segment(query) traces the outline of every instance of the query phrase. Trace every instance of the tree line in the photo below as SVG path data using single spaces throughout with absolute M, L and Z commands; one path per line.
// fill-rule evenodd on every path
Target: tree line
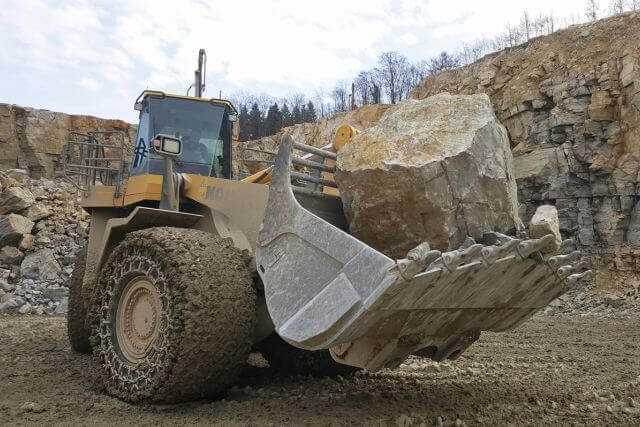
M 286 99 L 242 93 L 236 94 L 232 99 L 240 111 L 240 140 L 245 141 L 275 134 L 282 128 L 295 124 L 309 122 L 369 104 L 387 103 L 394 104 L 407 98 L 418 83 L 430 76 L 475 62 L 487 54 L 522 44 L 533 38 L 549 34 L 572 25 L 593 21 L 607 16 L 640 10 L 640 0 L 609 0 L 608 6 L 603 7 L 600 0 L 585 0 L 584 12 L 558 18 L 552 13 L 542 13 L 534 15 L 525 10 L 517 23 L 507 24 L 501 32 L 490 38 L 480 38 L 462 43 L 456 52 L 443 51 L 429 59 L 413 62 L 399 52 L 389 51 L 381 53 L 374 68 L 359 72 L 350 83 L 345 80 L 337 82 L 331 90 L 317 88 L 312 95 L 296 94 Z

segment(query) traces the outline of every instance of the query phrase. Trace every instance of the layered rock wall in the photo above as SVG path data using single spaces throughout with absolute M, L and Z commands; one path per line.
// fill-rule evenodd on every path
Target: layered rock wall
M 63 146 L 71 137 L 71 132 L 86 133 L 92 131 L 105 131 L 120 130 L 125 132 L 132 140 L 135 136 L 135 127 L 121 120 L 110 120 L 81 115 L 71 115 L 45 110 L 26 108 L 8 104 L 0 104 L 0 170 L 4 169 L 21 168 L 27 170 L 31 176 L 35 178 L 55 176 L 60 170 L 60 156 Z
M 516 175 L 523 219 L 528 220 L 539 205 L 546 203 L 554 204 L 559 211 L 562 235 L 575 237 L 582 248 L 594 255 L 594 259 L 615 270 L 640 270 L 640 209 L 638 184 L 640 167 L 640 49 L 636 41 L 640 35 L 640 14 L 632 13 L 590 24 L 572 27 L 549 36 L 535 39 L 524 45 L 493 54 L 467 67 L 443 73 L 423 81 L 413 94 L 414 98 L 420 99 L 442 92 L 467 94 L 485 93 L 490 96 L 498 117 L 508 130 L 513 148 Z

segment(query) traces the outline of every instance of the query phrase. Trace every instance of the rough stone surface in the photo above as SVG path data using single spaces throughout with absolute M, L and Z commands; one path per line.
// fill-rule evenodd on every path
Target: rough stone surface
M 537 208 L 528 226 L 529 233 L 529 237 L 534 238 L 539 238 L 552 233 L 556 238 L 555 244 L 551 247 L 547 248 L 546 252 L 554 253 L 560 248 L 562 241 L 559 225 L 558 213 L 556 207 L 549 205 L 542 205 Z
M 52 250 L 47 248 L 31 254 L 24 258 L 20 266 L 20 270 L 22 277 L 30 279 L 40 279 L 48 281 L 54 281 L 58 279 L 62 270 L 59 264 L 55 258 Z
M 49 216 L 50 212 L 48 208 L 41 202 L 36 202 L 28 208 L 21 213 L 31 220 L 35 222 L 45 218 Z
M 22 107 L 8 104 L 0 104 L 0 170 L 20 167 L 28 172 L 29 176 L 37 178 L 44 177 L 54 177 L 60 170 L 60 155 L 63 145 L 69 140 L 71 131 L 79 132 L 121 130 L 127 133 L 132 140 L 135 136 L 135 127 L 121 120 L 110 120 L 81 115 L 70 115 L 62 113 Z
M 18 212 L 31 206 L 35 200 L 34 196 L 29 191 L 19 187 L 9 187 L 0 193 L 0 214 L 5 214 Z
M 422 100 L 409 100 L 392 107 L 383 114 L 378 124 L 359 133 L 338 155 L 336 179 L 353 234 L 390 256 L 403 257 L 407 251 L 426 240 L 434 249 L 449 250 L 456 248 L 469 236 L 480 238 L 487 231 L 512 232 L 520 227 L 516 190 L 507 130 L 496 120 L 488 96 L 456 96 L 441 94 Z
M 20 215 L 14 214 L 7 215 L 0 215 L 0 246 L 13 245 L 18 245 L 24 235 L 30 233 L 34 224 L 31 220 Z
M 4 264 L 13 265 L 20 264 L 25 255 L 17 248 L 10 246 L 5 246 L 0 249 L 0 263 Z

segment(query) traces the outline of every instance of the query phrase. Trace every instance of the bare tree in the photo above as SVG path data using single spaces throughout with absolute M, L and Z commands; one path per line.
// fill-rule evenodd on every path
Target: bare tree
M 382 53 L 379 57 L 378 66 L 375 70 L 376 74 L 378 75 L 383 87 L 386 91 L 390 102 L 394 105 L 399 99 L 399 93 L 402 79 L 401 75 L 406 69 L 407 61 L 405 57 L 397 52 L 393 51 L 388 51 Z
M 626 6 L 626 1 L 624 0 L 610 0 L 610 6 L 609 4 L 610 11 L 612 15 L 618 15 L 624 13 Z
M 317 111 L 322 119 L 324 117 L 328 111 L 326 107 L 326 97 L 324 88 L 320 87 L 315 89 L 314 95 L 316 106 Z
M 465 42 L 456 56 L 460 66 L 465 65 L 472 63 L 476 61 L 491 51 L 490 42 L 488 39 L 481 38 L 483 39 L 477 39 L 471 42 Z
M 640 10 L 640 0 L 630 0 L 629 3 L 629 7 L 632 11 L 636 11 Z
M 430 59 L 428 63 L 428 71 L 431 76 L 445 70 L 453 69 L 458 67 L 459 63 L 457 59 L 445 51 L 442 51 L 439 55 Z
M 337 83 L 336 87 L 333 90 L 331 95 L 333 100 L 334 106 L 334 112 L 342 112 L 347 111 L 348 101 L 347 102 L 348 95 L 348 91 L 347 91 L 345 82 L 342 81 Z
M 356 103 L 361 106 L 366 105 L 372 102 L 373 96 L 372 97 L 373 86 L 371 78 L 371 73 L 367 71 L 364 71 L 359 73 L 354 82 L 355 88 Z
M 410 70 L 413 74 L 415 79 L 422 80 L 429 76 L 429 64 L 427 60 L 421 60 L 412 65 Z
M 586 0 L 585 10 L 585 14 L 586 16 L 589 21 L 594 21 L 598 19 L 599 9 L 599 1 L 597 0 Z
M 533 37 L 533 24 L 528 12 L 524 10 L 521 17 L 520 24 L 519 33 L 523 36 L 525 41 Z
M 555 16 L 551 13 L 547 14 L 540 14 L 536 19 L 534 24 L 538 30 L 538 35 L 544 35 L 553 33 L 556 29 L 556 21 Z

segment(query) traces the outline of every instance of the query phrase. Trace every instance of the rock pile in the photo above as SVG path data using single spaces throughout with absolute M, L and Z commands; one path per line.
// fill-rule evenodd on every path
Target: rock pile
M 79 207 L 77 190 L 66 181 L 30 178 L 25 170 L 14 169 L 0 172 L 0 313 L 13 312 L 24 314 L 62 314 L 66 312 L 68 290 L 65 285 L 73 269 L 76 254 L 86 241 L 89 223 L 87 214 Z
M 411 249 L 426 240 L 433 249 L 444 251 L 458 248 L 468 236 L 480 239 L 484 233 L 491 231 L 513 234 L 523 228 L 518 215 L 518 202 L 509 141 L 506 130 L 496 119 L 489 98 L 485 95 L 456 96 L 444 93 L 422 100 L 408 100 L 393 106 L 382 115 L 378 124 L 357 134 L 352 141 L 338 152 L 336 180 L 350 225 L 350 230 L 355 236 L 389 256 L 401 258 Z

